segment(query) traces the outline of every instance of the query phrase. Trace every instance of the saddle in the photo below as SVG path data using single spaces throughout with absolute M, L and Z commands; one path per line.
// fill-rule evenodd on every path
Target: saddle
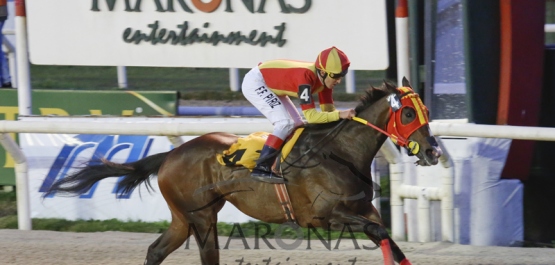
M 270 133 L 264 132 L 256 132 L 247 136 L 239 138 L 237 142 L 233 144 L 229 149 L 220 154 L 217 154 L 217 160 L 220 164 L 231 167 L 242 166 L 252 171 L 256 164 L 256 160 L 260 157 L 260 152 L 267 138 Z M 283 162 L 292 149 L 304 129 L 305 128 L 297 128 L 287 139 L 276 162 Z
M 226 150 L 221 154 L 217 154 L 217 161 L 223 165 L 233 167 L 242 166 L 252 171 L 256 164 L 256 160 L 259 158 L 261 150 L 269 134 L 266 132 L 256 132 L 244 137 L 242 137 L 227 150 Z M 288 192 L 285 183 L 273 184 L 277 197 L 280 203 L 285 220 L 289 222 L 296 223 L 296 219 Z M 279 170 L 280 166 L 292 149 L 304 129 L 305 128 L 297 128 L 286 140 L 286 142 L 281 150 L 281 154 L 279 155 L 274 163 L 274 167 Z

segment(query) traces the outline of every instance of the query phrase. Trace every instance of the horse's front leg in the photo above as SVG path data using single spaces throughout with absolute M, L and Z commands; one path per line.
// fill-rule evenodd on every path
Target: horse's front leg
M 372 207 L 372 209 L 368 216 L 363 216 L 355 213 L 344 205 L 340 203 L 335 206 L 329 220 L 332 230 L 341 230 L 347 224 L 352 228 L 354 232 L 362 232 L 366 234 L 370 240 L 379 245 L 382 251 L 385 265 L 394 265 L 396 261 L 401 265 L 411 265 L 410 261 L 406 258 L 404 254 L 397 245 L 390 237 L 374 207 L 371 203 L 368 207 Z

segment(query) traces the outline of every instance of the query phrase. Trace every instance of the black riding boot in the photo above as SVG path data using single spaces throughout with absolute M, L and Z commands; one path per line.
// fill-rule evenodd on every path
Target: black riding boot
M 269 146 L 264 145 L 259 158 L 255 167 L 251 173 L 251 178 L 264 182 L 271 183 L 284 183 L 284 179 L 272 171 L 272 166 L 275 161 L 279 151 Z

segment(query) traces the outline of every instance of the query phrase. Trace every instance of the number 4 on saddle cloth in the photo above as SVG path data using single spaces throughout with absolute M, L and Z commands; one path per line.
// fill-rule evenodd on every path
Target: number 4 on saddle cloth
M 239 138 L 228 150 L 226 150 L 221 154 L 217 154 L 217 160 L 220 164 L 231 167 L 238 166 L 242 166 L 252 171 L 256 164 L 256 160 L 260 157 L 260 152 L 270 133 L 264 132 L 256 132 L 244 137 Z M 285 219 L 292 223 L 296 223 L 296 219 L 288 192 L 284 182 L 273 185 L 284 215 Z M 292 149 L 304 129 L 305 128 L 297 128 L 293 134 L 288 139 L 281 150 L 281 153 L 274 163 L 273 167 L 278 167 L 285 159 Z
M 221 154 L 217 154 L 217 161 L 221 164 L 227 166 L 242 166 L 252 171 L 256 164 L 256 160 L 259 158 L 261 149 L 270 133 L 266 132 L 256 132 L 244 137 L 242 137 L 227 150 L 226 150 Z M 281 150 L 281 155 L 277 158 L 281 158 L 280 162 L 283 162 L 292 149 L 304 129 L 305 128 L 298 128 L 288 139 Z

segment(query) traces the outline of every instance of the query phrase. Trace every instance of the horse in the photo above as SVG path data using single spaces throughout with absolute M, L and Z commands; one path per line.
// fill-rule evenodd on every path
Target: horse
M 411 264 L 402 251 L 390 237 L 376 209 L 372 204 L 374 190 L 370 174 L 372 160 L 389 136 L 397 145 L 408 149 L 408 153 L 418 158 L 417 165 L 430 166 L 437 164 L 442 152 L 428 126 L 428 111 L 405 77 L 400 88 L 386 81 L 379 87 L 371 87 L 366 90 L 355 109 L 357 116 L 354 120 L 342 120 L 325 124 L 307 124 L 288 156 L 281 162 L 282 174 L 285 179 L 291 205 L 295 213 L 295 223 L 302 227 L 317 227 L 339 231 L 348 224 L 353 232 L 362 232 L 382 249 L 385 265 L 397 264 L 406 265 Z M 203 265 L 219 264 L 219 250 L 217 236 L 207 237 L 211 230 L 216 235 L 217 214 L 227 201 L 247 215 L 267 223 L 285 223 L 289 221 L 283 213 L 274 188 L 274 184 L 261 182 L 251 179 L 249 170 L 239 167 L 229 167 L 216 162 L 217 155 L 227 150 L 238 140 L 239 136 L 223 132 L 211 132 L 193 139 L 168 152 L 155 154 L 134 162 L 120 164 L 104 160 L 97 164 L 90 164 L 70 175 L 55 181 L 43 196 L 49 196 L 55 194 L 71 196 L 85 193 L 97 182 L 106 178 L 123 176 L 117 186 L 119 193 L 124 194 L 143 184 L 149 187 L 151 178 L 157 176 L 160 190 L 171 212 L 171 222 L 168 229 L 159 236 L 148 248 L 144 264 L 148 265 L 161 264 L 166 257 L 184 243 L 192 234 L 199 245 L 200 259 Z

